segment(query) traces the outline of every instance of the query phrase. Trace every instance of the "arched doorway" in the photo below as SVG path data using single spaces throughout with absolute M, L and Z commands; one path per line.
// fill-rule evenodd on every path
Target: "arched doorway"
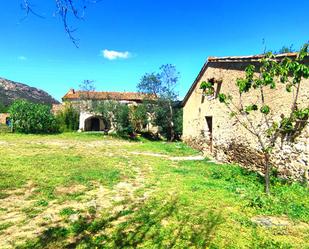
M 85 124 L 84 129 L 86 131 L 103 131 L 104 129 L 104 125 L 103 120 L 99 117 L 89 117 L 89 118 L 85 120 Z
M 9 117 L 6 117 L 6 124 L 7 126 L 11 126 L 11 121 Z

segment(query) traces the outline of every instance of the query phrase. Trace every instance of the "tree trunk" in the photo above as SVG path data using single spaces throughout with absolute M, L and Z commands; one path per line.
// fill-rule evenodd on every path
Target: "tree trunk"
M 175 137 L 174 130 L 173 115 L 173 110 L 171 102 L 169 102 L 170 116 L 169 124 L 170 126 L 170 141 L 174 141 Z
M 265 192 L 268 196 L 270 193 L 270 168 L 269 155 L 266 151 L 266 153 L 264 153 L 265 165 Z
M 303 178 L 304 186 L 309 188 L 309 183 L 308 179 L 309 181 L 308 169 L 305 165 L 304 170 L 304 174 Z

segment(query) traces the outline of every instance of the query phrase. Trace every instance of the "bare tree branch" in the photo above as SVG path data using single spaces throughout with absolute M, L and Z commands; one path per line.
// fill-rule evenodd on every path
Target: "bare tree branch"
M 64 29 L 72 43 L 78 48 L 79 46 L 78 42 L 79 40 L 74 36 L 74 32 L 78 29 L 70 27 L 70 18 L 72 17 L 79 20 L 84 20 L 85 12 L 86 9 L 89 4 L 95 4 L 102 1 L 103 0 L 54 0 L 55 2 L 56 8 L 55 15 L 61 16 L 60 17 L 64 27 Z M 22 0 L 21 7 L 25 12 L 26 16 L 23 19 L 27 18 L 30 14 L 34 15 L 41 18 L 45 18 L 44 17 L 40 15 L 35 11 L 34 10 L 32 3 L 31 5 L 31 0 Z

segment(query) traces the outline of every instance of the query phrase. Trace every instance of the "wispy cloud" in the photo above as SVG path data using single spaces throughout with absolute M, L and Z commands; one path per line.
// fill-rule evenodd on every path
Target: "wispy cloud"
M 27 57 L 23 56 L 19 56 L 18 59 L 18 60 L 25 61 L 27 60 Z
M 117 51 L 115 51 L 106 49 L 102 51 L 102 53 L 103 57 L 109 60 L 124 59 L 128 59 L 130 56 L 130 52 L 126 51 L 125 52 Z

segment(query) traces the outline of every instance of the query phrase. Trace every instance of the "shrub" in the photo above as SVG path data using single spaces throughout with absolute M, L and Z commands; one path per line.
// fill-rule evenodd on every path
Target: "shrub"
M 16 100 L 11 106 L 9 110 L 13 131 L 23 133 L 55 133 L 59 132 L 59 124 L 54 116 L 51 111 L 51 107 L 47 105 L 39 104 L 32 103 L 24 100 Z
M 79 111 L 70 104 L 69 104 L 65 106 L 64 110 L 63 110 L 57 114 L 57 119 L 60 125 L 60 130 L 63 131 L 77 131 L 79 127 Z
M 120 105 L 117 105 L 115 116 L 115 124 L 117 133 L 121 135 L 132 135 L 133 133 L 133 129 L 132 124 L 130 118 L 130 110 L 128 106 L 123 104 L 118 104 Z

